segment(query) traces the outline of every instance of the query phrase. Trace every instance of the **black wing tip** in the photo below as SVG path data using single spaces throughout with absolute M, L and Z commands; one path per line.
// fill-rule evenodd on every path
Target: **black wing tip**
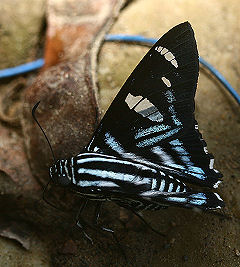
M 186 22 L 183 22 L 175 26 L 171 29 L 168 31 L 175 30 L 182 32 L 180 31 L 186 31 L 188 30 L 192 32 L 192 33 L 194 32 L 192 26 L 189 21 L 184 21 Z
M 206 205 L 206 210 L 213 210 L 220 209 L 224 207 L 225 207 L 225 203 L 224 202 L 218 193 L 212 192 L 210 196 L 209 197 L 209 202 L 207 206 Z
M 221 174 L 221 176 L 217 178 L 219 179 L 217 180 L 213 183 L 212 183 L 210 187 L 215 189 L 219 187 L 219 186 L 223 181 L 223 180 L 219 178 L 223 177 L 222 174 L 220 173 L 218 174 Z
M 197 207 L 196 205 L 195 207 L 205 210 L 215 210 L 220 209 L 226 206 L 223 200 L 218 193 L 214 192 L 206 192 L 204 193 L 199 193 L 193 194 L 197 196 L 200 195 L 200 197 L 196 197 L 196 200 L 200 200 L 205 199 L 206 201 L 204 205 Z M 202 199 L 201 196 L 204 196 Z
M 191 43 L 197 44 L 196 43 L 194 31 L 191 25 L 188 21 L 185 21 L 173 27 L 168 31 L 155 43 L 154 48 L 159 45 L 166 45 L 167 47 L 168 48 L 172 46 L 175 46 L 185 42 L 187 39 Z M 181 39 L 183 38 L 184 40 Z
M 186 22 L 183 22 L 177 25 L 180 26 L 181 25 L 187 28 L 191 28 L 192 29 L 191 23 L 188 21 L 184 21 Z
M 170 30 L 170 31 L 174 29 L 181 32 L 188 31 L 192 32 L 194 35 L 194 31 L 192 26 L 190 22 L 188 21 L 184 21 L 186 22 L 183 22 L 175 26 L 171 29 Z

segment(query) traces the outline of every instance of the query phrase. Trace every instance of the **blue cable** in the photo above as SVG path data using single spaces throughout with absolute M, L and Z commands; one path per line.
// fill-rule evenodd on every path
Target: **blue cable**
M 125 35 L 118 34 L 114 35 L 106 35 L 105 40 L 106 41 L 112 41 L 123 42 L 134 43 L 151 46 L 151 45 L 155 44 L 158 39 L 151 38 L 147 38 L 142 36 L 134 35 Z M 240 106 L 240 96 L 236 91 L 224 77 L 224 76 L 218 71 L 210 64 L 201 57 L 199 57 L 199 62 L 215 76 L 220 82 L 226 88 L 236 101 Z
M 39 69 L 40 68 L 44 65 L 44 59 L 38 59 L 38 60 L 11 68 L 0 70 L 0 79 L 14 76 L 22 74 Z M 158 39 L 152 38 L 148 38 L 138 35 L 133 35 L 118 34 L 114 35 L 106 35 L 105 37 L 105 41 L 111 42 L 115 41 L 116 42 L 124 42 L 133 43 L 137 44 L 150 46 L 154 44 L 157 40 Z M 229 92 L 233 97 L 240 106 L 240 96 L 230 84 L 219 71 L 218 71 L 211 65 L 202 58 L 200 57 L 199 59 L 200 63 L 212 73 Z
M 152 46 L 152 45 L 156 43 L 157 39 L 153 38 L 148 38 L 138 35 L 132 35 L 118 34 L 114 34 L 112 35 L 106 35 L 105 37 L 105 41 L 109 41 L 110 42 L 114 41 L 121 42 L 130 42 L 139 44 Z
M 238 93 L 235 90 L 225 78 L 222 74 L 206 61 L 202 58 L 200 56 L 199 60 L 202 65 L 210 71 L 229 92 L 237 102 L 240 106 L 240 97 Z
M 40 68 L 44 65 L 44 59 L 38 59 L 38 60 L 31 62 L 16 66 L 17 67 L 2 69 L 4 70 L 0 70 L 0 79 L 5 78 L 6 78 L 22 74 L 39 69 Z

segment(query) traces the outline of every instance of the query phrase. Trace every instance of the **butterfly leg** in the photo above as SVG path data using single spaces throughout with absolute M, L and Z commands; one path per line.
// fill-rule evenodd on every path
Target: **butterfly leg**
M 113 230 L 102 226 L 99 226 L 99 222 L 100 214 L 103 203 L 103 202 L 98 201 L 95 208 L 94 220 L 93 224 L 96 226 L 97 226 L 103 231 L 105 231 L 113 234 L 114 232 Z
M 96 208 L 95 208 L 94 225 L 98 226 L 101 230 L 109 233 L 112 234 L 113 239 L 114 239 L 126 262 L 127 262 L 127 258 L 125 253 L 118 240 L 114 232 L 114 230 L 112 230 L 112 229 L 101 226 L 99 226 L 99 220 L 101 209 L 103 205 L 103 202 L 97 202 Z
M 48 200 L 46 197 L 46 192 L 48 191 L 48 187 L 51 182 L 51 181 L 50 179 L 46 185 L 43 190 L 42 197 L 43 201 L 44 201 L 50 206 L 58 210 L 63 211 L 61 209 L 50 202 Z
M 99 223 L 100 213 L 102 205 L 102 202 L 98 201 L 97 201 L 94 214 L 94 218 L 93 225 L 98 225 Z
M 166 237 L 166 234 L 164 234 L 153 228 L 140 214 L 132 209 L 129 209 L 145 224 L 145 225 L 151 229 L 152 232 L 153 230 L 153 232 L 158 234 L 159 235 L 164 236 L 162 237 Z
M 91 237 L 85 232 L 85 229 L 87 225 L 81 216 L 82 213 L 84 209 L 87 205 L 88 201 L 87 199 L 83 199 L 85 200 L 82 202 L 80 207 L 76 216 L 76 224 L 82 231 L 87 240 L 89 240 L 92 245 L 93 245 L 93 241 Z

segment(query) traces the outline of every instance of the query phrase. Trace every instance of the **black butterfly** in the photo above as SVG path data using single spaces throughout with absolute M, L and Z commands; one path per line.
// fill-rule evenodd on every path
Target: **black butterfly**
M 205 209 L 214 209 L 223 207 L 224 203 L 218 194 L 210 191 L 204 191 L 203 187 L 217 188 L 223 175 L 213 168 L 214 157 L 207 151 L 206 144 L 198 130 L 198 125 L 194 116 L 194 101 L 199 71 L 199 62 L 198 53 L 193 31 L 189 23 L 185 22 L 173 28 L 162 37 L 149 51 L 134 70 L 125 83 L 109 108 L 89 144 L 83 152 L 71 158 L 57 161 L 50 169 L 50 176 L 52 181 L 62 186 L 71 188 L 87 199 L 92 199 L 101 201 L 108 200 L 114 201 L 121 206 L 137 211 L 145 209 L 153 210 L 169 206 L 194 207 Z M 193 190 L 184 183 L 202 186 L 199 191 Z

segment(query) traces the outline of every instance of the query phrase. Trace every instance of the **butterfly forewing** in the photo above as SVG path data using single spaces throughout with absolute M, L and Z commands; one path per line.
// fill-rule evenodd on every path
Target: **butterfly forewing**
M 207 152 L 206 144 L 198 130 L 198 126 L 194 116 L 194 100 L 199 70 L 199 62 L 197 48 L 193 31 L 189 23 L 185 22 L 175 27 L 165 34 L 148 52 L 128 78 L 106 113 L 87 149 L 89 151 L 93 151 L 124 158 L 135 161 L 146 162 L 153 167 L 178 176 L 188 182 L 210 187 L 217 187 L 221 174 L 213 168 L 213 156 Z

